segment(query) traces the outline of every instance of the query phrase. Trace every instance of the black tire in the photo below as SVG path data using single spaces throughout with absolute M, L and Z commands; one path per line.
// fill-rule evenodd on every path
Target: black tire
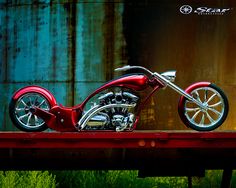
M 187 99 L 185 97 L 181 104 L 179 104 L 179 114 L 181 118 L 182 121 L 189 127 L 195 130 L 200 131 L 211 131 L 217 128 L 221 125 L 222 125 L 226 118 L 227 118 L 229 107 L 227 98 L 223 91 L 220 88 L 213 84 L 208 85 L 210 86 L 201 87 L 193 89 L 193 90 L 188 94 L 193 95 L 196 90 L 199 92 L 202 91 L 201 88 L 206 89 L 205 93 L 207 89 L 208 93 L 210 90 L 213 94 L 214 92 L 216 93 L 212 98 L 209 102 L 209 104 L 207 102 L 207 97 L 203 100 L 208 104 L 206 105 L 210 108 L 206 110 L 200 109 L 196 110 L 198 106 L 194 107 L 189 108 L 187 106 L 187 102 L 192 103 Z M 198 125 L 196 121 L 194 121 L 200 113 L 205 114 L 206 114 L 206 121 L 205 119 L 205 115 L 202 115 L 201 118 L 199 116 L 200 121 Z M 217 96 L 220 100 L 214 104 L 209 105 L 212 100 L 214 99 L 214 96 Z M 219 118 L 215 120 L 214 118 L 210 119 L 212 117 L 209 115 L 210 111 L 212 115 L 217 116 L 217 113 Z M 193 108 L 195 113 L 191 118 L 187 114 L 190 113 Z M 222 110 L 220 111 L 216 110 L 215 107 L 221 108 L 219 107 L 222 106 Z M 208 123 L 204 124 L 207 120 L 207 118 L 210 123 L 208 126 Z M 196 115 L 193 121 L 193 119 L 192 119 L 194 115 Z M 187 113 L 187 108 L 190 111 L 188 112 Z M 208 100 L 211 98 L 209 96 Z M 203 94 L 205 95 L 208 96 L 206 95 L 208 94 Z
M 50 110 L 51 107 L 49 101 L 42 95 L 38 93 L 34 92 L 35 93 L 31 92 L 33 93 L 25 93 L 25 94 L 21 96 L 17 99 L 16 100 L 12 99 L 11 100 L 9 104 L 9 114 L 12 121 L 15 126 L 22 131 L 29 132 L 40 132 L 46 130 L 48 127 L 44 121 L 41 118 L 37 117 L 37 120 L 40 120 L 40 123 L 37 127 L 36 123 L 36 119 L 34 115 L 30 115 L 33 116 L 34 116 L 35 119 L 34 120 L 35 124 L 33 124 L 26 126 L 23 121 L 19 120 L 20 119 L 16 111 L 17 105 L 19 105 L 19 100 L 23 99 L 21 98 L 27 95 L 36 95 L 42 97 L 45 101 L 45 102 L 48 106 Z M 30 112 L 25 111 L 27 110 L 22 110 L 25 114 Z

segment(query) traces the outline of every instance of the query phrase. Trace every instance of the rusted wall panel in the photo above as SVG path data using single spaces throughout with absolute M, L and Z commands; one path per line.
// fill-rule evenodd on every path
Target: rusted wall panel
M 229 7 L 233 8 L 229 13 L 222 16 L 201 16 L 193 14 L 183 16 L 179 11 L 182 2 L 176 0 L 168 1 L 161 0 L 157 1 L 145 1 L 137 3 L 117 1 L 87 1 L 59 0 L 51 1 L 43 0 L 36 3 L 28 0 L 20 1 L 5 0 L 0 3 L 0 47 L 1 51 L 0 58 L 0 89 L 1 93 L 0 104 L 4 107 L 0 109 L 0 121 L 3 126 L 0 130 L 11 130 L 12 126 L 9 120 L 7 105 L 14 90 L 29 84 L 40 84 L 53 92 L 60 103 L 69 106 L 80 102 L 92 91 L 101 84 L 115 76 L 113 68 L 125 64 L 142 65 L 159 72 L 169 69 L 177 69 L 176 83 L 183 88 L 196 81 L 209 80 L 220 86 L 229 98 L 230 110 L 228 118 L 220 130 L 235 130 L 236 116 L 234 116 L 236 101 L 234 96 L 236 85 L 235 79 L 236 75 L 235 64 L 235 24 L 236 20 L 235 1 L 231 0 L 223 1 L 219 0 L 215 1 L 206 0 L 202 1 L 192 0 L 188 3 L 194 7 L 202 6 L 217 7 Z M 179 95 L 168 89 L 160 92 L 151 99 L 149 106 L 143 111 L 141 124 L 138 129 L 186 129 L 178 116 L 177 109 Z
M 0 108 L 0 130 L 10 130 L 14 129 L 8 115 L 8 105 L 12 93 L 21 87 L 31 84 L 36 84 L 47 88 L 54 94 L 58 102 L 70 106 L 80 102 L 93 90 L 112 77 L 113 74 L 107 76 L 106 71 L 113 71 L 115 65 L 117 66 L 124 62 L 120 52 L 123 48 L 124 42 L 122 42 L 122 18 L 123 4 L 119 3 L 104 3 L 104 1 L 98 1 L 98 3 L 85 3 L 65 1 L 42 1 L 32 4 L 32 1 L 6 1 L 0 5 L 0 18 L 1 22 L 0 33 L 0 45 L 1 49 L 0 60 L 0 90 L 1 92 L 0 103 L 3 108 Z M 107 39 L 105 39 L 108 32 L 114 41 L 109 41 L 115 47 L 107 53 Z M 110 9 L 112 4 L 113 18 L 107 10 Z M 114 60 L 112 62 L 107 60 Z
M 78 27 L 76 33 L 76 48 L 78 53 L 78 57 L 76 57 L 79 66 L 75 69 L 76 71 L 76 79 L 82 81 L 105 81 L 104 74 L 104 68 L 102 65 L 102 56 L 104 48 L 104 41 L 103 30 L 103 25 L 105 14 L 104 7 L 99 4 L 94 4 L 92 7 L 91 4 L 80 4 L 77 6 L 79 15 L 78 16 L 77 23 Z
M 125 1 L 123 0 L 39 0 L 35 1 L 29 0 L 1 0 L 0 3 L 0 5 L 7 5 L 20 6 L 25 5 L 42 4 L 57 4 L 74 3 L 122 3 Z
M 6 13 L 5 19 L 3 25 L 3 31 L 5 34 L 3 38 L 6 42 L 5 48 L 5 58 L 4 62 L 7 62 L 7 70 L 3 75 L 6 82 L 28 82 L 57 81 L 65 81 L 69 80 L 68 67 L 65 66 L 68 61 L 67 51 L 68 47 L 68 43 L 67 38 L 68 34 L 66 20 L 66 12 L 64 8 L 57 5 L 51 7 L 49 6 L 40 5 L 36 6 L 30 6 L 8 7 L 5 9 Z M 57 12 L 57 14 L 53 14 L 54 8 Z
M 186 15 L 180 13 L 179 9 L 185 2 L 176 0 L 168 1 L 161 0 L 159 1 L 148 1 L 141 3 L 129 3 L 125 4 L 124 23 L 125 33 L 130 60 L 129 63 L 136 62 L 135 64 L 145 65 L 149 68 L 158 72 L 175 69 L 177 70 L 177 77 L 175 83 L 184 89 L 193 82 L 204 81 L 210 81 L 216 84 L 223 89 L 228 97 L 230 108 L 227 120 L 218 130 L 236 130 L 236 118 L 235 114 L 236 108 L 235 92 L 236 84 L 236 68 L 235 70 L 236 48 L 236 9 L 235 11 L 236 2 L 232 0 L 228 0 L 224 1 L 220 0 L 215 1 L 207 0 L 198 1 L 194 0 L 188 1 L 187 4 L 192 6 L 194 11 L 198 7 L 221 8 L 232 8 L 228 12 L 222 15 L 200 15 L 193 13 Z M 177 108 L 179 95 L 169 88 L 164 91 L 161 91 L 153 97 L 152 102 L 145 111 L 143 115 L 143 122 L 139 128 L 144 129 L 186 129 L 179 117 Z M 147 119 L 148 114 L 155 114 L 152 119 Z

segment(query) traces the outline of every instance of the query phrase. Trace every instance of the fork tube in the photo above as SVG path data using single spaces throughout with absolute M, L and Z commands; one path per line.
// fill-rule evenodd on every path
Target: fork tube
M 158 73 L 155 72 L 154 74 L 157 78 L 163 82 L 168 86 L 170 87 L 174 90 L 181 95 L 182 95 L 188 99 L 192 101 L 198 105 L 202 108 L 205 108 L 202 103 L 197 100 L 183 90 L 176 85 L 174 84 L 170 81 Z

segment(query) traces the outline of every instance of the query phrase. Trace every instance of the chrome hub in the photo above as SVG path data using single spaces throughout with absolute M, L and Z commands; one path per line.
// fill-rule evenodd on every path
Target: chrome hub
M 220 120 L 224 113 L 224 104 L 223 99 L 219 93 L 214 89 L 209 87 L 202 87 L 196 89 L 191 92 L 191 94 L 194 98 L 196 100 L 202 104 L 201 106 L 200 106 L 192 101 L 188 100 L 186 101 L 185 106 L 185 115 L 188 120 L 189 121 L 196 126 L 201 127 L 209 127 L 214 126 L 216 122 Z

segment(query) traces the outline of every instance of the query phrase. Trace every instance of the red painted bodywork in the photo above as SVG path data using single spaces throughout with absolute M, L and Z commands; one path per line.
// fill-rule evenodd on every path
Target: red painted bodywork
M 144 90 L 149 86 L 153 88 L 152 92 L 148 94 L 146 98 L 142 104 L 140 104 L 136 115 L 136 120 L 134 124 L 133 129 L 135 129 L 139 119 L 139 113 L 144 107 L 148 99 L 158 90 L 165 86 L 155 78 L 149 78 L 145 75 L 134 74 L 136 75 L 129 75 L 118 78 L 111 81 L 103 85 L 96 90 L 85 99 L 82 103 L 77 105 L 78 106 L 70 107 L 58 106 L 54 97 L 49 91 L 41 87 L 37 86 L 31 86 L 25 87 L 19 90 L 13 95 L 13 99 L 16 100 L 26 93 L 33 92 L 42 94 L 46 98 L 50 104 L 51 108 L 49 111 L 45 111 L 39 108 L 36 108 L 34 114 L 42 118 L 46 123 L 48 127 L 54 130 L 64 132 L 72 132 L 77 131 L 77 123 L 81 117 L 81 115 L 86 104 L 91 98 L 100 92 L 107 89 L 111 87 L 122 87 L 130 89 L 134 91 L 140 91 Z M 199 82 L 189 86 L 185 91 L 189 94 L 193 89 L 210 85 L 210 82 Z M 182 116 L 181 109 L 183 112 L 185 98 L 181 95 L 179 102 L 179 109 L 180 115 L 183 121 L 185 117 Z
M 78 118 L 78 114 L 76 109 L 63 107 L 61 106 L 54 106 L 50 111 L 51 113 L 56 114 L 56 117 L 55 122 L 48 125 L 51 128 L 55 130 L 64 132 L 69 131 L 77 131 L 76 127 L 76 123 L 79 121 Z
M 187 99 L 183 96 L 181 96 L 179 100 L 178 107 L 178 111 L 181 118 L 185 124 L 186 125 L 188 125 L 188 121 L 184 115 L 183 116 L 184 112 L 184 101 Z M 198 82 L 196 83 L 195 83 L 191 85 L 187 88 L 186 88 L 185 92 L 189 94 L 195 89 L 201 87 L 205 87 L 210 85 L 212 83 L 208 82 Z
M 56 100 L 52 94 L 46 89 L 39 86 L 28 86 L 19 90 L 13 95 L 13 99 L 16 100 L 20 98 L 23 95 L 30 92 L 38 93 L 42 95 L 47 99 L 49 103 L 51 108 L 49 112 L 38 108 L 34 109 L 36 110 L 34 114 L 42 118 L 46 123 L 48 127 L 54 130 L 61 131 L 76 131 L 76 130 L 75 126 L 77 121 L 75 120 L 78 120 L 77 111 L 71 108 L 61 107 L 63 106 L 58 106 Z
M 56 104 L 57 106 L 56 100 L 52 94 L 46 89 L 39 86 L 27 86 L 23 88 L 22 88 L 15 92 L 12 98 L 15 100 L 19 99 L 21 96 L 27 93 L 32 92 L 39 93 L 43 95 L 48 101 L 49 102 L 51 107 L 55 106 Z
M 118 78 L 111 81 L 103 85 L 87 97 L 82 103 L 77 105 L 73 107 L 67 107 L 61 106 L 63 105 L 58 106 L 54 97 L 49 91 L 41 87 L 37 86 L 28 86 L 23 88 L 19 90 L 13 95 L 13 99 L 16 100 L 20 98 L 23 95 L 30 92 L 40 93 L 42 95 L 47 99 L 50 104 L 51 108 L 49 111 L 45 111 L 39 108 L 36 108 L 34 114 L 42 118 L 46 123 L 48 127 L 54 130 L 63 132 L 70 131 L 77 131 L 76 127 L 84 107 L 89 100 L 94 96 L 100 92 L 111 87 L 121 87 L 128 88 L 135 91 L 140 91 L 146 89 L 149 85 L 153 87 L 153 80 L 149 80 L 149 78 L 145 75 L 134 74 L 136 75 L 129 75 Z M 134 128 L 135 128 L 139 118 L 137 117 Z M 160 84 L 159 82 L 155 82 L 155 84 Z M 148 98 L 154 93 L 153 91 Z
M 189 95 L 191 91 L 197 88 L 201 87 L 205 87 L 210 85 L 212 83 L 208 82 L 199 82 L 192 84 L 187 88 L 186 87 L 185 92 L 189 93 Z
M 51 108 L 49 112 L 43 110 L 39 108 L 34 109 L 36 110 L 34 114 L 38 116 L 43 118 L 46 123 L 48 127 L 54 130 L 64 132 L 72 132 L 76 131 L 76 123 L 78 122 L 78 118 L 77 111 L 71 108 L 69 108 L 58 106 L 57 105 L 52 108 Z
M 90 99 L 97 94 L 102 91 L 111 87 L 115 86 L 128 88 L 135 91 L 140 91 L 145 89 L 148 87 L 149 81 L 148 77 L 145 75 L 129 75 L 116 79 L 115 79 L 103 85 L 96 90 L 83 101 L 80 106 L 83 109 L 85 105 L 88 101 Z

